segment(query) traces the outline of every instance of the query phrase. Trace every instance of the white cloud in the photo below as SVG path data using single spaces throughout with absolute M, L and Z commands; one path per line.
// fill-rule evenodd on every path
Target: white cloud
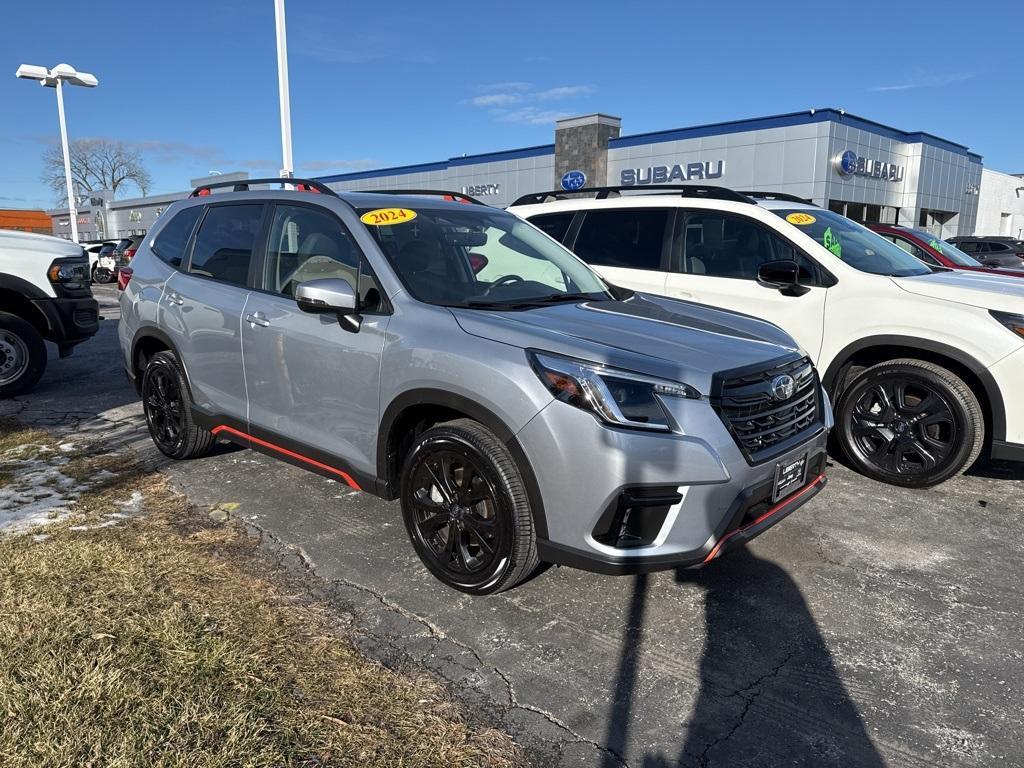
M 909 78 L 902 82 L 872 87 L 867 90 L 873 92 L 883 92 L 902 91 L 921 88 L 938 87 L 967 81 L 976 77 L 975 73 L 953 73 L 942 75 L 921 75 Z
M 491 93 L 478 96 L 468 100 L 471 105 L 481 107 L 502 107 L 521 102 L 523 100 L 523 96 L 519 94 L 509 93 Z
M 550 110 L 541 110 L 531 105 L 514 111 L 500 110 L 493 113 L 497 122 L 507 122 L 540 125 L 553 123 L 558 120 L 571 116 L 569 112 Z
M 497 121 L 538 125 L 551 123 L 574 113 L 561 110 L 545 109 L 537 104 L 559 101 L 568 101 L 591 95 L 597 91 L 596 86 L 588 84 L 566 85 L 540 89 L 530 83 L 516 81 L 476 86 L 480 94 L 461 103 L 477 107 L 489 109 L 492 117 Z M 513 109 L 509 108 L 515 105 L 523 105 Z
M 591 94 L 596 90 L 594 86 L 590 85 L 576 85 L 572 86 L 560 86 L 541 91 L 534 94 L 536 99 L 540 101 L 549 101 L 567 99 Z

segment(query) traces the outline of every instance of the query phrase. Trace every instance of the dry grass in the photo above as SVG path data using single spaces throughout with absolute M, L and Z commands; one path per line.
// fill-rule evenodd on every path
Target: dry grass
M 0 764 L 6 768 L 26 766 L 366 766 L 514 766 L 522 760 L 519 750 L 505 733 L 469 727 L 458 707 L 431 678 L 396 673 L 364 658 L 338 634 L 327 611 L 297 600 L 255 552 L 255 545 L 232 525 L 216 526 L 168 488 L 162 476 L 129 470 L 86 492 L 75 505 L 76 519 L 47 526 L 44 537 L 0 537 Z M 74 531 L 70 528 L 107 519 L 134 490 L 144 493 L 144 514 L 112 527 Z M 46 438 L 35 431 L 0 428 L 0 453 L 16 447 L 12 433 L 34 443 Z

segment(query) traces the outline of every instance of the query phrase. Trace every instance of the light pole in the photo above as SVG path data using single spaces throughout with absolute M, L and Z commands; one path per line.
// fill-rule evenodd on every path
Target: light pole
M 292 150 L 289 88 L 284 0 L 275 0 L 275 17 L 280 108 L 283 165 L 280 172 L 281 178 L 291 178 L 294 174 Z
M 85 87 L 94 87 L 98 85 L 98 80 L 94 75 L 77 71 L 68 64 L 60 64 L 48 71 L 47 67 L 23 64 L 16 70 L 16 77 L 39 81 L 42 86 L 55 88 L 57 99 L 63 158 L 67 191 L 72 240 L 78 243 L 77 208 L 73 187 L 62 89 L 64 83 Z

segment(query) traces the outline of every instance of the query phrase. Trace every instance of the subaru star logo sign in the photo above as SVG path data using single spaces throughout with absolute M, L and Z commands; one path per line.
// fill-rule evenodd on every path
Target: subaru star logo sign
M 583 188 L 586 183 L 586 177 L 585 173 L 579 170 L 570 170 L 561 177 L 561 189 L 568 191 L 575 191 Z
M 793 396 L 795 389 L 795 382 L 791 375 L 784 374 L 774 378 L 770 383 L 772 397 L 777 401 L 782 401 L 787 400 Z
M 851 175 L 856 172 L 857 167 L 858 157 L 856 153 L 851 150 L 847 150 L 835 157 L 835 168 L 839 174 L 845 176 Z

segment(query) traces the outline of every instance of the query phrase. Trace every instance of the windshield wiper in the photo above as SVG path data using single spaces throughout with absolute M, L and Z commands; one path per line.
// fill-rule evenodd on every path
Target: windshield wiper
M 504 301 L 495 301 L 479 299 L 469 299 L 464 306 L 475 308 L 513 309 L 519 309 L 586 300 L 593 300 L 601 297 L 585 293 L 557 293 L 544 296 Z

